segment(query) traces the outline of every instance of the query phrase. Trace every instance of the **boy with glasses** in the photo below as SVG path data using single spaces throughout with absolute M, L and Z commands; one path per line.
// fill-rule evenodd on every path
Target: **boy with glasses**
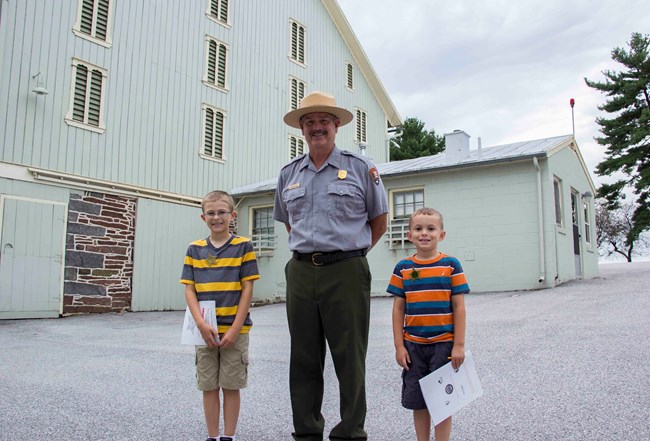
M 231 234 L 229 229 L 230 223 L 236 216 L 233 199 L 228 193 L 221 191 L 212 191 L 203 198 L 201 217 L 210 231 L 210 235 L 189 245 L 185 259 L 180 283 L 185 284 L 185 295 L 188 307 L 207 346 L 196 346 L 196 368 L 197 388 L 203 392 L 203 405 L 208 434 L 207 441 L 233 441 L 240 409 L 240 389 L 247 386 L 248 354 L 248 334 L 252 326 L 249 311 L 252 298 L 253 281 L 260 278 L 255 254 L 249 239 Z M 218 329 L 211 328 L 203 319 L 198 301 L 215 300 Z M 220 435 L 220 389 L 223 390 L 224 435 Z

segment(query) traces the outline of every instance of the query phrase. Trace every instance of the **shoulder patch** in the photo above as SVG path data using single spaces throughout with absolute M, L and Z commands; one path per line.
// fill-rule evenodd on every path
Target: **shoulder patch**
M 372 167 L 369 171 L 370 178 L 374 181 L 376 185 L 379 185 L 380 181 L 380 176 L 378 171 L 376 167 Z

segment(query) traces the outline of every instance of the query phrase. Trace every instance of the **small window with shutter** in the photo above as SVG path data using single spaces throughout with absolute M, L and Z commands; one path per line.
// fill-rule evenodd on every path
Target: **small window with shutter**
M 289 59 L 304 66 L 305 62 L 305 27 L 296 21 L 290 20 L 290 44 Z
M 203 123 L 202 144 L 200 154 L 203 157 L 209 159 L 224 160 L 224 132 L 225 112 L 207 104 L 203 104 Z
M 290 97 L 289 110 L 294 110 L 298 108 L 300 102 L 305 95 L 306 86 L 305 82 L 296 78 L 290 77 Z
M 353 66 L 350 62 L 346 62 L 346 86 L 349 90 L 353 91 L 354 89 L 354 71 Z
M 304 139 L 291 135 L 289 138 L 289 146 L 290 160 L 300 156 L 304 153 Z
M 355 109 L 356 123 L 356 134 L 355 142 L 360 143 L 367 143 L 367 113 L 359 108 Z
M 77 16 L 77 20 L 73 28 L 73 33 L 78 36 L 92 41 L 105 47 L 111 47 L 110 29 L 112 13 L 111 9 L 115 0 L 79 0 Z
M 72 81 L 70 99 L 70 107 L 65 119 L 66 123 L 73 126 L 86 129 L 100 133 L 105 132 L 104 110 L 104 99 L 106 86 L 107 70 L 75 58 L 72 67 Z
M 223 43 L 211 37 L 206 36 L 206 51 L 205 69 L 203 81 L 208 86 L 217 88 L 221 90 L 227 90 L 226 84 L 228 47 Z
M 228 25 L 228 0 L 209 0 L 206 15 L 211 19 L 222 25 Z

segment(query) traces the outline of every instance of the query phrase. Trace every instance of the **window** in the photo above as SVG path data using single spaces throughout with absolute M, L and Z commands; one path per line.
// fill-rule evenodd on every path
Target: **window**
M 290 144 L 289 148 L 290 152 L 290 159 L 293 159 L 303 154 L 304 152 L 304 140 L 300 138 L 293 136 L 289 136 Z
M 346 62 L 346 86 L 349 90 L 353 90 L 354 89 L 353 72 L 353 66 L 350 62 Z
M 418 209 L 424 207 L 424 189 L 409 189 L 407 190 L 393 191 L 391 195 L 392 214 L 388 229 L 388 239 L 391 249 L 412 247 L 411 242 L 407 240 L 406 233 L 408 230 L 408 222 L 411 214 Z
M 252 221 L 251 242 L 256 253 L 261 254 L 267 254 L 275 249 L 275 235 L 273 215 L 273 207 L 271 206 L 266 207 L 252 208 Z
M 209 0 L 208 5 L 208 9 L 205 14 L 211 19 L 221 24 L 228 25 L 228 0 Z
M 305 63 L 305 27 L 298 23 L 294 21 L 290 21 L 290 52 L 289 57 L 291 60 L 304 65 Z
M 591 231 L 590 218 L 591 220 L 590 211 L 590 207 L 587 200 L 583 200 L 584 223 L 584 232 L 585 240 L 587 244 L 591 245 Z
M 205 104 L 203 106 L 203 122 L 204 120 L 202 150 L 201 154 L 206 157 L 216 159 L 223 160 L 224 158 L 223 149 L 224 145 L 223 141 L 225 112 L 206 104 Z
M 73 33 L 78 36 L 85 38 L 106 47 L 110 47 L 110 38 L 109 31 L 112 1 L 106 0 L 79 0 L 79 4 L 77 16 L 77 20 L 73 28 Z
M 563 227 L 563 209 L 562 186 L 562 181 L 558 177 L 554 177 L 554 192 L 555 214 L 555 222 L 558 227 Z
M 295 78 L 290 78 L 290 110 L 294 110 L 298 108 L 299 103 L 305 95 L 306 83 L 302 81 Z
M 355 142 L 360 143 L 367 143 L 367 116 L 366 112 L 360 109 L 356 109 L 356 137 Z
M 206 85 L 218 88 L 222 90 L 226 90 L 226 84 L 227 46 L 223 43 L 218 41 L 210 37 L 206 36 L 206 68 L 203 80 Z
M 105 130 L 103 109 L 104 105 L 105 85 L 108 72 L 104 69 L 82 61 L 78 59 L 73 59 L 72 72 L 72 79 L 70 108 L 65 118 L 66 123 L 70 125 L 91 130 L 102 134 Z

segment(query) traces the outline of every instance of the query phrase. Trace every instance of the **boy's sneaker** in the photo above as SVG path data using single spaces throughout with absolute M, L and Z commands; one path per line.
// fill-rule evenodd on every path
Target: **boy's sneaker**
M 229 437 L 221 436 L 219 440 L 220 441 L 232 441 L 233 439 L 234 438 L 227 436 Z
M 218 436 L 217 438 L 211 437 L 207 437 L 205 441 L 219 441 L 219 440 Z

